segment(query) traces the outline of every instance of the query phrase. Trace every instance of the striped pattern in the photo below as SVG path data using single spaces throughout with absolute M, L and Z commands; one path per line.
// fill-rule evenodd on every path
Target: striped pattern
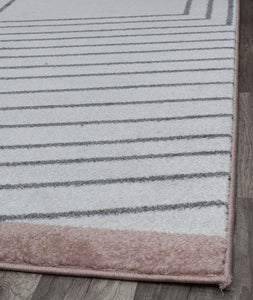
M 235 41 L 235 0 L 188 0 L 148 2 L 145 6 L 127 1 L 111 1 L 112 13 L 104 7 L 104 14 L 99 14 L 99 1 L 91 2 L 84 15 L 79 13 L 86 9 L 84 0 L 81 8 L 67 2 L 59 13 L 56 1 L 39 1 L 35 19 L 31 12 L 36 3 L 32 0 L 1 2 L 0 35 L 0 189 L 1 221 L 26 222 L 115 229 L 146 230 L 161 232 L 215 235 L 226 237 L 229 183 L 230 179 Z

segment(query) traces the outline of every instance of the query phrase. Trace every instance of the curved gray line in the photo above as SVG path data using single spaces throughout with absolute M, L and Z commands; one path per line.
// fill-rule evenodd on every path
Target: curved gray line
M 24 220 L 41 219 L 45 219 L 50 220 L 60 218 L 78 218 L 82 217 L 103 216 L 109 216 L 127 214 L 134 214 L 152 212 L 159 212 L 179 210 L 192 209 L 196 208 L 201 209 L 211 207 L 227 207 L 227 203 L 223 201 L 219 200 L 213 200 L 209 201 L 204 201 L 184 203 L 168 204 L 162 204 L 154 206 L 125 207 L 94 210 L 82 211 L 54 212 L 56 213 L 34 213 L 15 215 L 0 215 L 0 221 L 11 221 Z
M 57 143 L 37 144 L 30 144 L 8 145 L 2 145 L 0 146 L 0 150 L 13 149 L 28 149 L 41 148 L 58 147 L 62 147 L 85 146 L 100 145 L 123 144 L 140 143 L 153 142 L 159 142 L 168 141 L 181 140 L 204 139 L 229 138 L 232 139 L 231 135 L 227 134 L 204 134 L 200 135 L 173 136 L 163 137 L 153 137 L 145 138 L 129 139 L 107 140 L 90 141 L 76 142 Z
M 92 91 L 113 90 L 131 89 L 146 88 L 153 88 L 170 87 L 181 86 L 212 85 L 219 85 L 234 84 L 234 82 L 232 81 L 227 81 L 225 82 L 205 82 L 185 83 L 181 83 L 163 84 L 159 84 L 139 85 L 117 86 L 92 87 L 86 88 L 80 88 L 58 89 L 36 90 L 26 90 L 10 91 L 0 92 L 0 95 L 21 94 L 27 94 L 46 93 L 50 93 L 69 92 L 73 92 Z
M 119 72 L 97 73 L 75 74 L 52 75 L 27 76 L 11 77 L 0 77 L 0 80 L 25 80 L 38 79 L 59 78 L 66 78 L 87 77 L 96 76 L 94 77 L 101 76 L 119 76 L 128 75 L 153 74 L 174 73 L 195 72 L 202 72 L 217 71 L 221 71 L 234 70 L 234 68 L 224 67 L 222 68 L 216 68 L 194 69 L 186 69 L 182 70 L 178 69 L 168 70 L 157 70 L 147 71 Z
M 199 34 L 206 33 L 204 34 L 213 33 L 217 33 L 236 32 L 233 30 L 219 30 L 217 31 L 210 31 L 190 32 L 177 32 L 165 33 L 161 33 L 137 34 L 117 35 L 96 36 L 94 35 L 90 36 L 78 37 L 70 37 L 50 38 L 46 38 L 26 39 L 10 39 L 0 40 L 0 42 L 15 42 L 22 41 L 20 42 L 27 41 L 40 41 L 59 40 L 64 40 L 83 39 L 91 39 L 106 38 L 131 37 L 150 36 L 164 36 L 173 35 L 178 34 L 176 35 L 195 34 Z
M 129 31 L 134 30 L 132 31 L 141 30 L 152 30 L 163 29 L 167 29 L 174 28 L 172 29 L 187 28 L 201 28 L 220 27 L 224 27 L 229 26 L 226 24 L 211 24 L 207 25 L 192 25 L 172 26 L 161 26 L 155 27 L 157 26 L 149 27 L 135 27 L 121 28 L 101 29 L 91 29 L 81 30 L 61 31 L 41 32 L 30 33 L 33 34 L 53 34 L 70 33 L 89 32 L 105 32 L 124 31 Z M 29 33 L 24 33 L 27 34 L 31 34 Z
M 103 102 L 83 103 L 71 104 L 51 105 L 47 105 L 25 106 L 16 106 L 0 107 L 0 111 L 19 110 L 25 110 L 46 109 L 67 108 L 84 107 L 111 106 L 138 105 L 160 104 L 184 102 L 189 102 L 222 101 L 232 101 L 232 98 L 224 97 L 215 97 L 213 98 L 194 98 L 180 99 L 176 99 L 148 100 L 133 101 L 111 102 Z
M 195 62 L 202 61 L 209 61 L 230 60 L 234 60 L 234 57 L 219 57 L 215 58 L 205 58 L 187 59 L 167 60 L 159 60 L 139 61 L 114 62 L 94 63 L 74 64 L 56 64 L 32 65 L 28 65 L 10 66 L 0 67 L 0 69 L 20 69 L 41 68 L 49 68 L 68 67 L 73 67 L 94 66 L 100 66 L 107 65 L 105 66 L 112 65 L 121 65 L 142 64 L 152 64 L 156 63 L 179 62 L 188 62 L 197 61 Z
M 233 16 L 234 2 L 233 0 L 228 0 L 228 11 L 226 24 L 228 25 L 232 25 L 233 20 Z
M 213 8 L 213 3 L 214 1 L 213 0 L 209 0 L 208 2 L 206 14 L 206 19 L 211 19 Z
M 179 19 L 159 20 L 150 20 L 130 21 L 125 21 L 107 22 L 87 23 L 80 23 L 62 24 L 58 24 L 38 25 L 16 25 L 4 26 L 0 26 L 1 29 L 10 28 L 27 28 L 48 27 L 62 27 L 73 26 L 94 25 L 99 25 L 120 24 L 141 23 L 150 23 L 169 22 L 196 21 L 206 20 L 206 18 L 195 18 L 191 19 Z M 19 35 L 36 34 L 40 34 L 55 33 L 57 32 L 13 32 L 15 33 L 9 32 L 11 33 L 0 33 L 0 35 Z
M 39 188 L 43 188 L 54 187 L 52 188 L 61 187 L 81 186 L 88 185 L 102 185 L 113 184 L 136 183 L 143 183 L 161 181 L 177 180 L 194 179 L 209 178 L 218 177 L 216 178 L 223 177 L 229 177 L 229 172 L 210 172 L 208 173 L 195 173 L 185 174 L 163 175 L 158 176 L 140 177 L 135 177 L 115 178 L 101 179 L 97 180 L 77 181 L 55 182 L 30 183 L 16 184 L 8 184 L 0 185 L 0 190 L 28 189 L 34 188 L 35 189 Z
M 147 45 L 168 44 L 186 43 L 205 42 L 209 42 L 230 41 L 234 41 L 234 39 L 226 38 L 222 38 L 224 39 L 206 39 L 190 40 L 172 41 L 168 41 L 148 42 L 139 42 L 119 43 L 113 43 L 93 44 L 88 44 L 82 45 L 78 44 L 74 45 L 62 45 L 56 46 L 58 45 L 51 46 L 47 46 L 17 47 L 4 47 L 0 48 L 0 50 L 23 50 L 44 49 L 51 49 L 72 48 L 78 48 L 93 47 L 118 46 L 139 45 Z
M 13 3 L 16 1 L 14 0 L 10 0 L 10 1 L 6 3 L 3 7 L 0 8 L 0 13 L 7 8 Z
M 29 166 L 53 165 L 73 164 L 90 163 L 106 162 L 123 161 L 137 160 L 154 159 L 172 158 L 177 157 L 200 156 L 208 156 L 225 155 L 229 155 L 232 153 L 229 151 L 220 151 L 216 150 L 214 151 L 207 151 L 193 152 L 171 153 L 152 154 L 140 155 L 132 155 L 126 156 L 110 157 L 96 157 L 84 158 L 68 159 L 46 160 L 29 161 L 7 162 L 1 162 L 0 167 L 8 167 Z
M 222 113 L 221 114 L 217 114 L 195 115 L 191 115 L 183 116 L 171 117 L 149 118 L 128 119 L 116 120 L 99 120 L 87 121 L 67 122 L 45 123 L 38 123 L 16 124 L 8 124 L 0 125 L 0 129 L 11 128 L 29 128 L 42 127 L 75 126 L 93 125 L 110 124 L 114 124 L 131 123 L 154 122 L 174 121 L 179 120 L 199 119 L 206 118 L 221 118 L 228 117 L 232 118 L 234 116 L 231 114 L 226 114 Z
M 8 59 L 27 58 L 32 58 L 38 57 L 36 58 L 43 57 L 64 57 L 85 56 L 92 56 L 105 55 L 126 54 L 148 53 L 157 53 L 181 51 L 197 51 L 208 50 L 229 49 L 234 49 L 234 46 L 228 47 L 220 46 L 222 47 L 212 47 L 194 48 L 164 49 L 154 50 L 126 51 L 118 51 L 98 52 L 77 53 L 59 54 L 54 54 L 36 55 L 32 55 L 12 56 L 0 56 L 0 59 Z

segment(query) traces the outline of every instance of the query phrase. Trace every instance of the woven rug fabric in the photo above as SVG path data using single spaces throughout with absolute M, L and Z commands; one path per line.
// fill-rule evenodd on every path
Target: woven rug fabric
M 0 205 L 0 267 L 4 269 L 140 280 L 216 283 L 225 288 L 231 281 L 231 266 L 236 132 L 237 94 L 236 85 L 237 63 L 238 3 L 234 0 L 114 1 L 90 0 L 60 1 L 17 0 L 1 2 L 0 15 Z

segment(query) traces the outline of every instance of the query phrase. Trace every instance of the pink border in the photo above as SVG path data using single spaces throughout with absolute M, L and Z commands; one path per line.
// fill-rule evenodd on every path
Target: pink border
M 222 289 L 227 287 L 231 282 L 232 275 L 233 235 L 236 186 L 236 168 L 237 146 L 238 101 L 238 71 L 239 49 L 239 7 L 240 1 L 237 1 L 236 47 L 235 54 L 234 100 L 234 111 L 233 130 L 232 153 L 231 177 L 230 190 L 228 220 L 228 233 L 226 257 L 222 273 L 219 264 L 215 266 L 215 261 L 214 257 L 211 261 L 206 262 L 206 269 L 203 274 L 203 270 L 196 273 L 189 272 L 184 274 L 178 270 L 179 273 L 169 274 L 169 269 L 167 274 L 152 274 L 152 264 L 149 273 L 138 273 L 138 265 L 133 272 L 129 271 L 118 271 L 106 269 L 90 269 L 80 265 L 76 267 L 57 264 L 56 268 L 40 264 L 36 265 L 26 261 L 19 250 L 12 249 L 15 244 L 15 239 L 10 246 L 9 253 L 6 258 L 2 254 L 4 246 L 0 251 L 0 260 L 9 262 L 0 262 L 0 268 L 7 270 L 60 274 L 65 275 L 86 276 L 121 279 L 130 280 L 160 281 L 171 282 L 211 284 L 219 284 Z M 53 232 L 53 228 L 61 228 L 58 226 L 38 225 L 22 223 L 0 223 L 1 227 L 10 226 L 12 229 L 3 232 L 3 237 L 7 232 L 7 235 L 18 226 L 20 228 L 19 233 L 25 234 L 43 227 L 42 234 L 49 232 L 49 226 Z M 181 247 L 186 248 L 185 242 L 189 248 L 190 242 L 194 244 L 191 235 L 163 234 L 162 242 L 168 242 L 168 253 L 174 248 L 170 241 L 171 238 L 178 241 Z M 223 256 L 222 240 L 218 244 L 216 237 L 207 237 Z M 193 258 L 198 259 L 199 255 L 206 255 L 203 251 L 203 247 L 194 249 L 193 244 Z M 83 241 L 87 243 L 87 232 L 92 229 L 80 229 L 83 233 Z M 114 230 L 110 232 L 120 232 L 122 237 L 126 232 Z M 213 269 L 214 273 L 210 272 L 210 263 L 214 265 Z M 5 239 L 0 237 L 0 242 L 7 242 Z M 52 243 L 52 249 L 54 250 L 58 247 Z M 35 247 L 33 254 L 41 249 Z M 18 253 L 18 257 L 13 256 L 13 251 Z M 24 242 L 31 247 L 33 246 L 26 240 Z M 158 236 L 162 235 L 155 233 L 149 233 L 149 234 Z M 194 239 L 203 238 L 203 236 L 195 236 Z M 143 232 L 136 232 L 134 233 L 141 236 Z M 174 256 L 174 264 L 179 261 Z M 22 225 L 26 227 L 22 233 Z M 97 229 L 96 231 L 101 233 L 103 230 Z M 194 266 L 195 261 L 189 265 Z M 114 245 L 118 245 L 117 239 Z M 59 252 L 57 256 L 63 254 Z M 34 238 L 28 241 L 34 241 Z M 158 244 L 156 248 L 159 250 Z M 22 242 L 18 245 L 22 245 Z M 39 263 L 41 257 L 38 260 Z

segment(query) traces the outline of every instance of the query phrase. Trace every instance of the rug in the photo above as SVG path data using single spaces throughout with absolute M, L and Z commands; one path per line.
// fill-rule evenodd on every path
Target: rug
M 238 9 L 237 0 L 91 0 L 58 1 L 54 0 L 1 1 L 0 28 L 0 208 L 0 268 L 10 270 L 134 280 L 219 284 L 224 289 L 231 281 L 233 226 L 235 185 L 237 101 Z

